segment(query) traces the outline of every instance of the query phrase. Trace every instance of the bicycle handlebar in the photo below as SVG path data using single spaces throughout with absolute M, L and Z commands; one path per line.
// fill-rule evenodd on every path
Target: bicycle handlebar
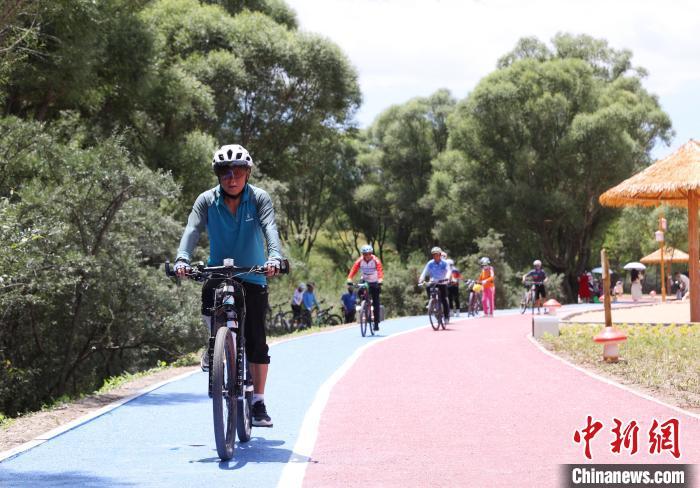
M 418 286 L 432 286 L 444 284 L 448 284 L 449 283 L 449 279 L 443 279 L 441 280 L 433 281 L 433 280 L 426 282 L 419 283 Z
M 212 277 L 225 278 L 234 278 L 246 274 L 266 274 L 267 268 L 263 266 L 256 265 L 251 267 L 225 266 L 216 266 L 206 267 L 202 262 L 192 264 L 189 272 L 186 272 L 186 276 L 196 281 L 203 281 Z M 177 277 L 177 273 L 171 268 L 169 259 L 165 261 L 165 270 L 166 276 L 173 277 Z M 289 265 L 288 260 L 280 260 L 280 273 L 285 274 L 289 273 Z

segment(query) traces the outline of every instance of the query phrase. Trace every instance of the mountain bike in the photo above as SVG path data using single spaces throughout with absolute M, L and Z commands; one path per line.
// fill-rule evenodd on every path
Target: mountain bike
M 468 293 L 468 310 L 467 312 L 468 316 L 478 316 L 482 309 L 482 300 L 481 285 L 474 280 L 470 279 L 465 282 Z
M 366 337 L 368 330 L 373 337 L 374 335 L 373 322 L 374 324 L 373 310 L 369 290 L 369 284 L 366 282 L 361 282 L 354 286 L 358 291 L 358 297 L 360 298 L 359 315 L 359 323 L 362 337 Z
M 446 329 L 446 325 L 449 320 L 449 310 L 445 311 L 442 303 L 437 285 L 447 284 L 448 280 L 442 280 L 438 281 L 432 281 L 423 285 L 427 287 L 430 293 L 430 297 L 427 308 L 430 322 L 433 330 Z
M 268 312 L 266 316 L 266 330 L 269 332 L 282 333 L 286 333 L 291 331 L 293 327 L 293 312 L 290 310 L 285 310 L 286 303 L 282 303 L 272 306 L 268 306 Z M 277 312 L 273 313 L 275 309 Z
M 524 314 L 527 309 L 531 308 L 533 315 L 534 311 L 536 299 L 535 299 L 537 283 L 527 280 L 525 283 L 526 289 L 523 294 L 521 301 L 521 314 Z M 540 313 L 540 307 L 538 304 L 538 313 Z
M 332 311 L 335 307 L 330 305 L 329 307 L 317 309 L 316 313 L 313 319 L 313 325 L 318 326 L 333 326 L 342 324 L 344 320 L 339 314 L 332 313 Z M 323 303 L 323 300 L 320 302 Z
M 205 267 L 203 263 L 194 263 L 186 276 L 196 281 L 202 282 L 212 279 L 222 280 L 214 290 L 214 304 L 210 311 L 212 321 L 208 346 L 209 370 L 208 393 L 213 405 L 213 419 L 215 440 L 218 456 L 224 461 L 231 459 L 234 451 L 236 433 L 240 442 L 246 443 L 251 439 L 253 380 L 246 356 L 245 341 L 245 321 L 246 315 L 245 290 L 238 278 L 246 274 L 265 274 L 264 266 L 236 267 L 232 259 L 224 259 L 224 266 Z M 165 262 L 165 271 L 167 276 L 176 278 L 176 273 L 171 269 L 169 261 Z M 282 261 L 281 273 L 289 272 L 287 261 Z

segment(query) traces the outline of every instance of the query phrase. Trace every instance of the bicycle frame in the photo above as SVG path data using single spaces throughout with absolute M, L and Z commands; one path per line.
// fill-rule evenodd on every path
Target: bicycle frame
M 538 285 L 538 283 L 530 282 L 529 281 L 524 284 L 528 287 L 524 295 L 524 303 L 525 305 L 521 313 L 523 313 L 527 308 L 531 308 L 531 314 L 534 314 L 534 312 L 536 301 L 536 288 Z M 541 307 L 537 305 L 538 311 L 539 311 Z M 529 307 L 527 306 L 529 303 Z
M 222 460 L 231 459 L 234 450 L 236 430 L 241 443 L 250 440 L 252 423 L 250 405 L 253 393 L 253 381 L 246 355 L 245 340 L 246 307 L 245 288 L 239 278 L 247 273 L 266 274 L 266 268 L 261 266 L 248 268 L 234 267 L 232 259 L 224 259 L 224 266 L 206 267 L 201 263 L 196 264 L 186 272 L 186 276 L 196 281 L 205 282 L 218 280 L 210 285 L 213 296 L 213 304 L 207 311 L 211 317 L 210 336 L 208 343 L 208 395 L 213 400 L 214 429 L 217 451 Z M 178 277 L 170 267 L 170 263 L 166 260 L 165 267 L 166 275 Z M 283 260 L 280 271 L 284 273 L 288 272 L 288 264 Z

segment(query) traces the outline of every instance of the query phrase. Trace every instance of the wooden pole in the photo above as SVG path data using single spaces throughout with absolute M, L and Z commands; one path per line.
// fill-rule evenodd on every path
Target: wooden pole
M 665 231 L 662 226 L 663 214 L 662 212 L 659 218 L 659 231 L 664 232 L 664 239 L 660 243 L 660 248 L 661 270 L 661 286 L 662 302 L 666 302 L 666 294 L 665 271 L 664 257 L 665 251 Z
M 610 270 L 608 261 L 605 249 L 601 249 L 601 260 L 603 271 L 604 299 L 605 321 L 606 327 L 612 327 L 611 307 L 610 290 Z
M 694 191 L 689 191 L 688 200 L 688 231 L 689 253 L 690 306 L 690 318 L 691 322 L 700 322 L 700 290 L 699 265 L 698 261 L 700 257 L 699 246 L 698 223 L 698 194 Z

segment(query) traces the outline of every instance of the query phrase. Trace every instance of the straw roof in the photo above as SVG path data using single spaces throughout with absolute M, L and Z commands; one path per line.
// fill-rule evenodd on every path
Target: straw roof
M 664 203 L 675 206 L 687 207 L 688 191 L 700 190 L 700 142 L 692 139 L 672 154 L 663 159 L 659 160 L 645 169 L 603 193 L 598 199 L 603 206 L 616 207 L 633 205 L 642 206 L 654 206 Z
M 683 251 L 667 246 L 664 251 L 664 263 L 687 263 L 689 260 L 689 255 Z M 660 264 L 661 260 L 661 252 L 659 248 L 657 250 L 641 259 L 640 262 L 647 264 Z

